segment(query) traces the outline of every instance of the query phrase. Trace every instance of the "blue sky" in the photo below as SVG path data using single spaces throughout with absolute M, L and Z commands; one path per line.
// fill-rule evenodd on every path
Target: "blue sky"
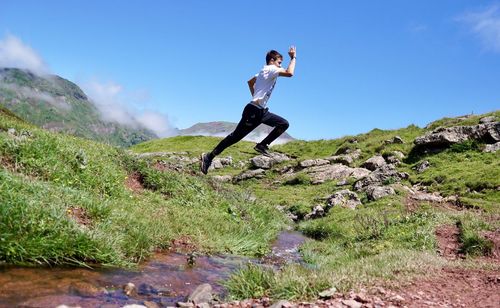
M 171 127 L 186 128 L 196 123 L 221 120 L 235 122 L 239 121 L 242 109 L 251 98 L 246 81 L 263 66 L 268 49 L 277 49 L 285 55 L 289 45 L 297 45 L 296 76 L 279 80 L 269 104 L 271 111 L 288 119 L 290 123 L 289 134 L 300 139 L 329 139 L 366 132 L 374 128 L 392 129 L 414 124 L 422 126 L 441 117 L 483 113 L 500 109 L 500 1 L 457 0 L 381 1 L 131 1 L 56 1 L 23 1 L 0 0 L 0 66 L 18 66 L 59 75 L 80 85 L 103 109 L 108 117 L 122 122 L 134 117 L 154 127 L 164 135 L 168 135 Z

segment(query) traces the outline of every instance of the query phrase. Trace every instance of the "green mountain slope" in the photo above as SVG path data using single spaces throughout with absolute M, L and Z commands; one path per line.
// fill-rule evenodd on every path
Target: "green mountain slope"
M 98 110 L 81 89 L 73 83 L 58 76 L 53 75 L 44 77 L 35 75 L 28 71 L 12 68 L 0 68 L 0 104 L 24 119 L 41 127 L 53 131 L 63 132 L 82 137 L 119 146 L 128 146 L 158 137 L 154 133 L 137 125 L 133 127 L 103 121 Z

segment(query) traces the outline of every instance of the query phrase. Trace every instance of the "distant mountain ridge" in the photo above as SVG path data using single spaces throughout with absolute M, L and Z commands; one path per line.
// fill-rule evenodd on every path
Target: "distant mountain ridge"
M 95 105 L 77 85 L 56 75 L 39 76 L 29 71 L 15 68 L 0 68 L 0 104 L 25 120 L 48 130 L 66 133 L 114 145 L 126 147 L 158 137 L 156 134 L 137 123 L 130 126 L 103 120 L 99 111 Z
M 195 136 L 196 135 L 207 136 L 224 137 L 236 129 L 237 123 L 228 122 L 222 121 L 214 121 L 216 122 L 198 123 L 186 129 L 179 129 L 179 135 Z M 272 129 L 272 127 L 262 124 L 244 138 L 244 140 L 258 142 L 267 136 Z M 274 142 L 277 144 L 282 144 L 296 139 L 291 136 L 285 132 Z

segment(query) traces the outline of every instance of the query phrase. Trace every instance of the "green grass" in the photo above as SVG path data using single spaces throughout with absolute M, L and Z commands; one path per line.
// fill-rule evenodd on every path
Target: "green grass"
M 0 218 L 0 262 L 15 264 L 88 264 L 129 265 L 145 259 L 156 249 L 169 247 L 171 240 L 187 235 L 202 253 L 230 253 L 246 255 L 263 255 L 269 248 L 269 244 L 283 227 L 284 219 L 272 205 L 264 203 L 257 205 L 248 199 L 244 193 L 226 188 L 214 189 L 215 185 L 210 179 L 190 176 L 172 171 L 161 172 L 150 167 L 148 162 L 138 160 L 117 148 L 70 136 L 47 132 L 0 112 L 0 175 L 1 179 L 0 201 L 2 214 Z M 141 193 L 134 193 L 125 186 L 126 177 L 135 172 L 140 172 L 146 190 Z M 83 209 L 92 222 L 84 227 L 67 214 L 67 210 L 75 207 Z M 12 136 L 7 133 L 8 128 L 15 128 L 18 136 Z

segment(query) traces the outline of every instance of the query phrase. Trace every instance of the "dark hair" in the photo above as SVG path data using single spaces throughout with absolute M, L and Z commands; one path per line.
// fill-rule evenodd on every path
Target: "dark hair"
M 274 50 L 270 50 L 266 55 L 266 64 L 269 64 L 271 60 L 275 60 L 275 61 L 279 58 L 283 59 L 283 57 L 278 51 Z

